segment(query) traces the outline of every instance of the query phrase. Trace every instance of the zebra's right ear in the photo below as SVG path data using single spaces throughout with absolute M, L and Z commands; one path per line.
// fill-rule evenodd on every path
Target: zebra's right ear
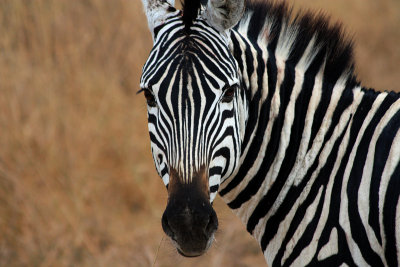
M 208 3 L 204 12 L 202 16 L 206 19 L 208 23 L 209 23 L 221 32 L 228 30 L 237 24 L 243 15 L 245 8 L 245 0 L 208 0 Z
M 144 4 L 144 9 L 147 17 L 148 23 L 149 28 L 152 34 L 154 41 L 154 29 L 164 23 L 166 19 L 176 12 L 176 10 L 174 7 L 175 0 L 142 0 L 143 6 Z

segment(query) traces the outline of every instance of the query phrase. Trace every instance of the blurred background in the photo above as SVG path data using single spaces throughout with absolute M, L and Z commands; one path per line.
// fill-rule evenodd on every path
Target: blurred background
M 136 96 L 142 67 L 151 48 L 151 38 L 140 0 L 0 0 L 0 266 L 266 266 L 258 246 L 238 220 L 218 197 L 215 204 L 220 220 L 220 229 L 215 243 L 208 253 L 201 258 L 187 259 L 180 257 L 163 233 L 160 221 L 166 202 L 166 191 L 161 180 L 156 174 L 150 151 L 146 119 L 146 106 L 142 95 Z M 326 11 L 335 21 L 341 20 L 355 41 L 356 68 L 364 86 L 390 90 L 400 89 L 400 0 L 290 0 L 296 9 L 307 8 Z

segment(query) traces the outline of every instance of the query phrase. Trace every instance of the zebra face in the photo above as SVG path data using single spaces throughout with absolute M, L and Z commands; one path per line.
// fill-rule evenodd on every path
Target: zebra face
M 229 48 L 228 29 L 219 30 L 211 19 L 205 19 L 206 15 L 194 18 L 188 23 L 184 13 L 194 13 L 184 10 L 183 13 L 174 9 L 171 2 L 143 0 L 153 35 L 154 46 L 144 67 L 141 79 L 141 87 L 147 101 L 148 119 L 152 153 L 156 168 L 168 190 L 168 203 L 162 219 L 162 225 L 165 232 L 172 240 L 180 253 L 185 256 L 197 256 L 203 254 L 210 246 L 219 223 L 212 204 L 221 182 L 233 174 L 239 161 L 244 133 L 245 118 L 241 117 L 245 108 L 245 96 L 241 86 L 238 66 Z

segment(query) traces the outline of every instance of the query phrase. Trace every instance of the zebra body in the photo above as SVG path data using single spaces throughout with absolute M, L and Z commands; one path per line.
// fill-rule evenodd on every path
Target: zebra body
M 309 14 L 299 15 L 294 20 L 285 4 L 247 1 L 247 8 L 235 28 L 220 29 L 222 24 L 209 9 L 214 1 L 210 0 L 207 6 L 199 11 L 205 15 L 195 18 L 189 26 L 182 21 L 180 12 L 172 10 L 154 32 L 154 47 L 144 68 L 141 83 L 142 88 L 151 87 L 159 108 L 149 107 L 149 124 L 153 154 L 157 169 L 168 189 L 171 200 L 178 189 L 176 179 L 187 185 L 203 176 L 208 188 L 208 199 L 212 203 L 217 190 L 228 205 L 239 217 L 259 243 L 267 262 L 272 266 L 298 266 L 327 264 L 331 266 L 398 266 L 400 262 L 400 102 L 398 94 L 387 92 L 378 93 L 362 87 L 354 76 L 351 43 L 345 40 L 339 26 L 329 26 L 324 18 Z M 181 250 L 179 239 L 168 225 L 174 220 L 165 221 L 163 216 L 163 228 Z M 226 87 L 234 88 L 235 96 L 232 101 L 229 97 Z M 186 202 L 181 198 L 176 203 Z
M 254 109 L 249 111 L 249 117 L 253 116 L 254 126 L 247 133 L 248 143 L 244 142 L 239 167 L 236 173 L 222 183 L 220 192 L 224 200 L 236 213 L 259 242 L 268 262 L 278 265 L 302 266 L 310 263 L 323 264 L 319 261 L 353 264 L 360 266 L 398 265 L 400 244 L 399 231 L 400 153 L 399 149 L 400 103 L 397 93 L 379 93 L 361 88 L 342 65 L 342 75 L 333 78 L 324 84 L 324 78 L 330 74 L 324 71 L 325 63 L 322 59 L 312 72 L 306 73 L 317 60 L 319 49 L 315 41 L 309 41 L 296 65 L 288 59 L 300 32 L 296 25 L 272 25 L 276 18 L 268 17 L 264 29 L 281 28 L 275 49 L 269 49 L 271 40 L 260 38 L 256 41 L 246 38 L 250 28 L 255 26 L 250 24 L 254 12 L 261 12 L 259 7 L 248 9 L 243 19 L 232 33 L 232 41 L 243 56 L 236 57 L 248 82 L 247 87 L 251 93 L 249 101 Z M 267 7 L 271 15 L 276 14 L 280 7 Z M 385 205 L 388 209 L 387 218 L 383 217 Z M 250 69 L 247 62 L 258 65 Z M 392 260 L 388 263 L 383 255 Z M 266 36 L 261 31 L 257 36 Z

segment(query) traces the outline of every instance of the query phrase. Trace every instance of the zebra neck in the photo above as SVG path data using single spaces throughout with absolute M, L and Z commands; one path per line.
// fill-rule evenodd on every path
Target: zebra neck
M 224 200 L 242 220 L 249 232 L 255 236 L 264 249 L 267 241 L 262 241 L 266 224 L 281 209 L 291 209 L 303 200 L 299 195 L 308 195 L 313 180 L 319 171 L 318 161 L 328 160 L 330 150 L 347 130 L 352 117 L 365 93 L 353 80 L 350 76 L 342 75 L 335 83 L 324 81 L 324 65 L 305 72 L 303 66 L 286 64 L 279 55 L 250 42 L 238 33 L 234 33 L 232 39 L 232 49 L 241 71 L 248 98 L 248 118 L 239 167 L 234 175 L 223 182 L 220 193 Z M 281 206 L 288 203 L 291 205 L 286 208 Z

